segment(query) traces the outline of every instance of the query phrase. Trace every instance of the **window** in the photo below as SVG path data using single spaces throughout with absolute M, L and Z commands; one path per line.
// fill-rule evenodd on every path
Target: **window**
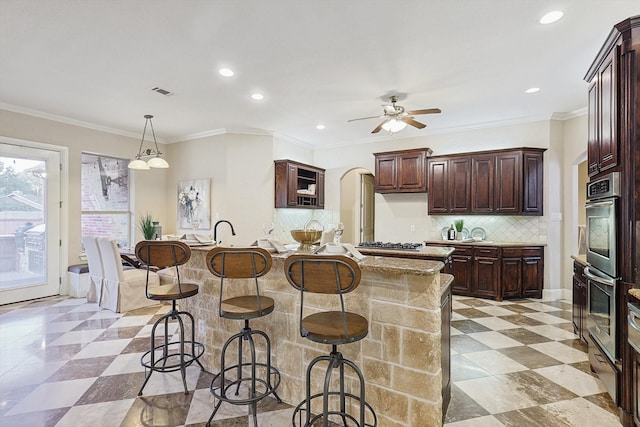
M 121 247 L 128 247 L 130 240 L 130 221 L 131 215 L 129 207 L 129 188 L 128 159 L 123 159 L 87 153 L 82 153 L 81 185 L 81 223 L 82 235 L 104 236 L 115 239 Z

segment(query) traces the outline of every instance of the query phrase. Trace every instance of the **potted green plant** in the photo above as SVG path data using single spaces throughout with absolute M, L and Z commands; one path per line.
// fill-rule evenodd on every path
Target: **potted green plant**
M 463 238 L 462 233 L 464 222 L 464 220 L 460 219 L 454 221 L 454 225 L 456 230 L 456 236 L 458 240 L 462 240 Z
M 139 228 L 143 235 L 145 240 L 153 240 L 155 231 L 154 221 L 151 214 L 147 213 L 140 217 L 139 224 Z

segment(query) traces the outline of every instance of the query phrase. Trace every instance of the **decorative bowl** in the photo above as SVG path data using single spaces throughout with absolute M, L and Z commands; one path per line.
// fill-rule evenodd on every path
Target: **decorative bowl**
M 304 251 L 311 251 L 311 245 L 316 242 L 320 240 L 322 234 L 322 230 L 306 229 L 300 229 L 296 230 L 291 230 L 290 232 L 294 240 L 301 244 L 297 250 Z

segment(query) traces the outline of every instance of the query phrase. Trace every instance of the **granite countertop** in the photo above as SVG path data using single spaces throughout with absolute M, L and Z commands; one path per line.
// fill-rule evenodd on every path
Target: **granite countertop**
M 629 289 L 628 294 L 632 296 L 638 300 L 640 300 L 640 289 L 636 288 L 631 288 L 633 289 Z
M 423 259 L 409 258 L 401 258 L 367 255 L 359 264 L 362 270 L 386 273 L 411 274 L 422 276 L 434 275 L 444 268 L 443 262 Z M 284 259 L 293 254 L 301 252 L 289 251 L 291 252 L 277 253 L 271 253 L 273 259 Z M 215 246 L 197 246 L 190 248 L 194 251 L 199 251 L 206 252 Z M 317 255 L 306 253 L 310 256 L 324 256 L 322 255 Z
M 570 257 L 583 266 L 586 266 L 587 264 L 586 258 L 586 254 L 583 254 L 579 255 L 573 255 Z
M 439 239 L 441 240 L 425 240 L 424 243 L 426 245 L 445 245 L 468 246 L 480 246 L 503 247 L 524 247 L 526 246 L 543 247 L 548 245 L 546 243 L 536 242 L 512 242 L 490 241 L 465 241 L 451 240 L 453 241 Z

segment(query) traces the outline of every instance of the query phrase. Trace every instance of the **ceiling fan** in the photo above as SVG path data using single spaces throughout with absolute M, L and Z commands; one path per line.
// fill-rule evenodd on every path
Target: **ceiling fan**
M 370 133 L 378 133 L 382 128 L 392 133 L 400 131 L 408 124 L 419 129 L 426 127 L 426 125 L 415 120 L 412 116 L 424 114 L 434 114 L 441 113 L 440 109 L 436 108 L 405 111 L 405 108 L 396 104 L 398 97 L 394 95 L 389 97 L 391 104 L 383 105 L 384 113 L 383 115 L 359 118 L 348 120 L 348 122 L 376 118 L 381 118 L 384 120 Z

